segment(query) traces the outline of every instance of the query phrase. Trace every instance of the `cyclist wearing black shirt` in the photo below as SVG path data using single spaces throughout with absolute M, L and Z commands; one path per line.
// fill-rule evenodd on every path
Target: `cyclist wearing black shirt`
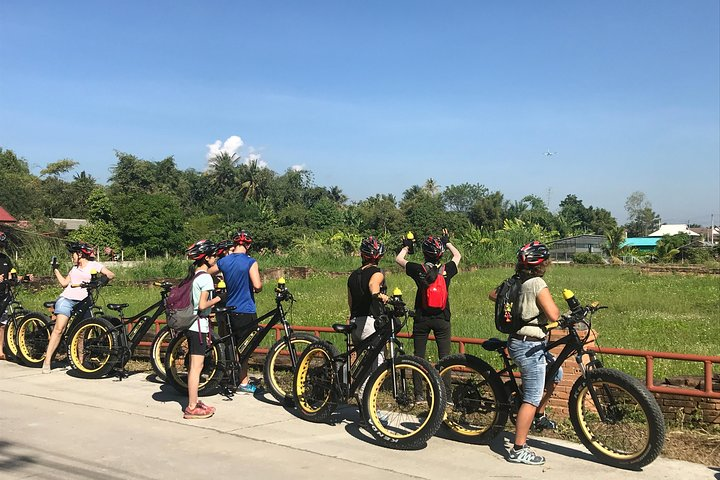
M 388 298 L 385 294 L 386 290 L 383 271 L 377 266 L 385 251 L 384 245 L 376 237 L 371 236 L 362 240 L 360 247 L 360 252 L 362 260 L 362 266 L 350 274 L 347 284 L 348 290 L 348 303 L 350 311 L 350 322 L 358 325 L 352 334 L 353 343 L 358 343 L 375 332 L 375 319 L 381 311 L 381 304 L 387 302 Z M 378 356 L 378 366 L 384 358 Z
M 461 257 L 460 252 L 450 243 L 447 229 L 443 229 L 443 235 L 439 237 L 428 236 L 423 242 L 422 247 L 425 263 L 421 264 L 405 260 L 409 250 L 409 245 L 405 244 L 397 256 L 396 261 L 415 282 L 418 288 L 415 299 L 415 316 L 413 328 L 414 354 L 425 359 L 427 341 L 430 331 L 434 333 L 438 349 L 439 360 L 450 354 L 451 344 L 451 333 L 450 320 L 451 316 L 449 294 L 446 300 L 444 308 L 433 308 L 425 305 L 424 298 L 428 283 L 432 281 L 436 272 L 443 275 L 448 294 L 451 280 L 458 272 L 458 267 Z M 442 266 L 441 261 L 446 247 L 453 255 L 452 259 Z
M 5 311 L 8 305 L 6 305 L 9 292 L 9 286 L 4 282 L 10 278 L 10 271 L 12 270 L 13 266 L 11 259 L 4 251 L 7 243 L 7 237 L 5 233 L 0 230 L 0 360 L 5 360 L 4 348 L 5 328 L 8 319 Z

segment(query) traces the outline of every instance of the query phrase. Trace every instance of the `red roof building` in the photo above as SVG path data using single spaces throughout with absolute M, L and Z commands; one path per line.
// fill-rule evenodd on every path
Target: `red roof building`
M 13 223 L 17 222 L 17 219 L 16 219 L 11 215 L 1 206 L 0 207 L 0 223 Z

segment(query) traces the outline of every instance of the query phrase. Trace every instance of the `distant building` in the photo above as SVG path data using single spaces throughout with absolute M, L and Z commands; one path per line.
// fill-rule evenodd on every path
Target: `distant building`
M 692 237 L 696 237 L 700 235 L 689 228 L 687 224 L 667 224 L 665 225 L 661 225 L 658 230 L 648 235 L 650 237 L 661 237 L 665 235 L 674 235 L 678 234 L 683 233 L 687 234 Z
M 652 238 L 646 237 L 629 237 L 631 238 L 626 238 L 621 247 L 625 247 L 632 248 L 640 252 L 650 253 L 655 252 L 657 247 L 657 243 L 661 240 L 661 237 L 656 237 Z
M 593 235 L 585 234 L 576 236 L 564 238 L 553 242 L 549 245 L 551 258 L 556 261 L 568 261 L 572 260 L 573 256 L 578 253 L 594 253 L 602 255 L 602 248 L 607 242 L 606 238 L 602 235 Z
M 720 226 L 716 226 L 713 228 L 708 227 L 690 228 L 690 230 L 696 233 L 707 242 L 718 243 L 720 242 Z
M 16 223 L 18 219 L 16 219 L 11 215 L 1 206 L 0 207 L 0 224 L 6 223 Z
M 79 227 L 88 225 L 88 221 L 84 219 L 72 219 L 54 218 L 49 219 L 61 229 L 67 232 L 71 231 L 78 230 Z

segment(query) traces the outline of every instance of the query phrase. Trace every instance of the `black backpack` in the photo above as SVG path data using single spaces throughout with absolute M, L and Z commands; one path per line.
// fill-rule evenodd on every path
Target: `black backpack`
M 517 274 L 505 279 L 496 289 L 495 318 L 495 325 L 497 330 L 505 334 L 511 334 L 515 333 L 524 326 L 518 302 L 520 291 L 523 282 Z

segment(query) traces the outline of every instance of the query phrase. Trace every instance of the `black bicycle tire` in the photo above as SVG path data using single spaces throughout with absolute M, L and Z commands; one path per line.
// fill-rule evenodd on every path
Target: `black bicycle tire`
M 571 422 L 577 435 L 585 447 L 602 462 L 616 467 L 637 470 L 649 464 L 657 458 L 663 448 L 665 437 L 665 426 L 663 414 L 654 397 L 639 380 L 621 371 L 605 368 L 599 368 L 588 372 L 585 377 L 581 377 L 576 381 L 571 389 L 569 403 L 569 413 Z M 633 398 L 641 408 L 647 420 L 648 436 L 645 446 L 638 452 L 627 455 L 611 451 L 611 447 L 602 444 L 598 436 L 589 431 L 579 412 L 583 392 L 586 388 L 588 382 L 599 382 L 615 385 Z
M 326 423 L 336 409 L 338 404 L 337 393 L 334 387 L 336 371 L 331 360 L 339 355 L 335 346 L 329 342 L 321 340 L 306 347 L 298 361 L 298 367 L 293 378 L 293 398 L 297 413 L 302 419 L 316 423 Z M 321 380 L 329 384 L 326 398 L 320 399 L 321 403 L 317 408 L 309 406 L 306 399 L 307 384 L 318 380 L 309 378 L 310 371 L 310 356 L 317 351 L 321 351 L 329 361 L 330 370 L 325 372 L 332 377 Z
M 224 366 L 226 362 L 224 345 L 216 334 L 212 333 L 212 343 L 210 356 L 214 355 L 216 359 L 214 366 L 210 366 L 206 363 L 203 369 L 204 374 L 210 367 L 210 375 L 205 382 L 201 381 L 198 388 L 198 396 L 208 396 L 213 395 L 219 392 L 222 379 Z M 170 341 L 165 359 L 165 367 L 166 373 L 165 382 L 170 385 L 177 391 L 185 395 L 188 395 L 187 383 L 177 374 L 173 365 L 178 354 L 176 351 L 185 339 L 185 334 L 178 334 Z
M 86 379 L 96 379 L 104 377 L 109 374 L 118 363 L 116 349 L 118 345 L 118 340 L 116 332 L 113 329 L 115 325 L 111 320 L 103 317 L 92 317 L 84 320 L 77 323 L 72 332 L 68 337 L 67 346 L 67 354 L 75 375 L 78 377 Z M 79 334 L 93 327 L 97 328 L 99 334 L 96 338 L 102 338 L 108 342 L 106 358 L 100 360 L 97 368 L 86 367 L 85 362 L 81 362 L 77 350 L 79 343 Z
M 280 403 L 284 403 L 292 400 L 292 380 L 291 378 L 289 391 L 285 391 L 278 382 L 275 368 L 279 365 L 278 361 L 278 357 L 286 346 L 284 337 L 273 344 L 267 353 L 263 368 L 264 384 L 269 393 Z M 320 339 L 313 335 L 305 333 L 291 333 L 290 340 L 291 346 L 295 343 L 304 343 L 306 347 L 318 341 Z M 294 378 L 294 372 L 291 365 L 291 370 L 290 375 Z M 297 353 L 298 359 L 302 352 Z
M 150 349 L 150 362 L 153 370 L 157 378 L 162 381 L 165 381 L 166 376 L 165 367 L 165 359 L 167 348 L 163 349 L 162 346 L 163 342 L 168 341 L 168 338 L 172 335 L 172 331 L 169 326 L 166 325 L 160 329 L 153 339 Z
M 420 428 L 411 434 L 400 437 L 393 437 L 384 426 L 378 417 L 375 407 L 377 401 L 372 401 L 380 389 L 389 371 L 392 367 L 392 362 L 388 360 L 371 374 L 365 386 L 363 397 L 363 410 L 370 432 L 377 441 L 384 446 L 394 449 L 403 450 L 415 450 L 424 447 L 429 439 L 436 433 L 442 424 L 446 407 L 445 387 L 437 370 L 427 361 L 419 357 L 406 355 L 396 357 L 394 361 L 396 369 L 409 366 L 417 371 L 420 375 L 425 375 L 432 390 L 432 401 L 429 396 L 425 399 L 432 404 L 429 415 Z
M 14 318 L 9 318 L 3 333 L 4 337 L 4 353 L 6 356 L 7 360 L 12 361 L 20 362 L 17 341 L 17 326 L 26 314 L 33 314 L 39 312 L 33 312 L 23 311 L 14 313 Z
M 33 312 L 34 313 L 24 315 L 17 328 L 16 337 L 18 345 L 18 357 L 21 363 L 26 366 L 32 368 L 40 368 L 43 364 L 47 347 L 47 343 L 49 340 L 50 332 L 49 327 L 50 321 L 43 313 Z M 47 333 L 47 340 L 44 341 L 44 348 L 41 356 L 32 358 L 29 356 L 30 352 L 28 351 L 30 339 L 26 338 L 27 332 L 27 323 L 34 320 L 43 324 L 44 329 Z
M 485 429 L 475 431 L 463 427 L 456 422 L 452 421 L 451 409 L 464 403 L 464 399 L 460 398 L 461 392 L 453 390 L 447 393 L 448 401 L 447 414 L 443 421 L 443 425 L 449 436 L 454 439 L 472 443 L 487 444 L 503 431 L 508 419 L 509 411 L 509 401 L 502 380 L 493 367 L 483 360 L 472 355 L 464 354 L 455 354 L 443 358 L 436 367 L 442 377 L 447 370 L 456 367 L 462 367 L 474 371 L 486 381 L 494 397 L 494 402 L 489 410 L 494 412 L 494 417 Z

